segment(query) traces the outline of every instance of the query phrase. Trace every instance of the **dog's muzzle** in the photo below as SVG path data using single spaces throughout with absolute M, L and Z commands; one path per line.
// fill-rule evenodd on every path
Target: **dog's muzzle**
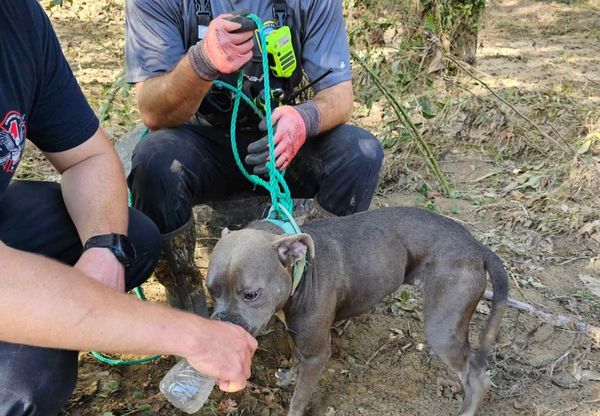
M 250 333 L 251 329 L 240 315 L 234 314 L 230 314 L 223 312 L 219 312 L 221 313 L 213 314 L 211 317 L 212 320 L 227 322 L 237 325 L 241 327 L 245 330 Z

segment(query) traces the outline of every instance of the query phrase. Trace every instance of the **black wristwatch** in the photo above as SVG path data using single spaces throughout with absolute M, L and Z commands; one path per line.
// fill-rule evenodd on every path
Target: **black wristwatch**
M 127 267 L 131 266 L 136 261 L 136 253 L 135 249 L 127 236 L 120 234 L 116 234 L 97 235 L 88 239 L 84 245 L 83 249 L 84 251 L 88 249 L 97 247 L 100 248 L 108 248 L 113 253 L 120 263 Z

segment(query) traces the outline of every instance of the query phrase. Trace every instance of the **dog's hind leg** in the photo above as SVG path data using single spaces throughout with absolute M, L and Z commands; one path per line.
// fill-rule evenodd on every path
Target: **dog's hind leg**
M 486 287 L 486 279 L 482 261 L 478 259 L 470 259 L 462 252 L 461 255 L 451 256 L 452 260 L 436 263 L 431 263 L 424 272 L 424 308 L 426 337 L 432 350 L 446 364 L 458 374 L 463 385 L 464 391 L 464 400 L 459 416 L 472 416 L 488 387 L 489 382 L 483 368 L 478 365 L 470 349 L 468 335 L 470 320 L 481 297 Z

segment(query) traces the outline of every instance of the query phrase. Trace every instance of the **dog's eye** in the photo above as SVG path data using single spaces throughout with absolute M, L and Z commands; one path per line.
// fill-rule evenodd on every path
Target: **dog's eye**
M 257 291 L 248 292 L 244 294 L 244 300 L 249 302 L 252 301 L 256 300 L 259 296 L 260 294 L 260 290 L 255 290 Z

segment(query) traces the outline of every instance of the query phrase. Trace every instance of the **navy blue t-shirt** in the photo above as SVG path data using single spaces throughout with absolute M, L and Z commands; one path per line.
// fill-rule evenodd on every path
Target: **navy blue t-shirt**
M 60 45 L 47 16 L 36 0 L 0 0 L 0 199 L 1 199 L 22 157 L 26 138 L 30 139 L 42 152 L 60 152 L 73 148 L 89 139 L 98 130 L 99 122 L 83 95 L 61 50 Z

